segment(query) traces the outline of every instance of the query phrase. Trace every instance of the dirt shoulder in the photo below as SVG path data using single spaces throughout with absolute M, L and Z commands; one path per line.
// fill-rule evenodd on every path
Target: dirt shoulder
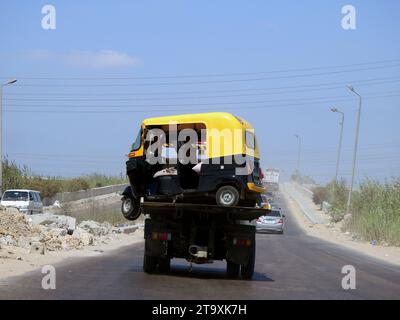
M 2 245 L 0 251 L 0 279 L 4 279 L 9 277 L 21 275 L 30 271 L 41 268 L 46 265 L 51 265 L 65 261 L 71 258 L 80 257 L 91 257 L 105 254 L 123 247 L 142 242 L 143 240 L 143 229 L 139 229 L 131 234 L 115 234 L 99 238 L 94 245 L 84 247 L 80 249 L 76 249 L 64 251 L 47 251 L 43 256 L 42 254 L 30 253 L 28 249 L 12 246 L 6 246 Z
M 307 219 L 298 205 L 290 195 L 285 188 L 281 188 L 281 192 L 287 204 L 289 209 L 297 223 L 307 235 L 315 237 L 359 252 L 392 264 L 400 265 L 400 248 L 387 246 L 373 245 L 367 242 L 354 239 L 351 233 L 345 233 L 341 231 L 341 223 L 333 224 L 328 223 L 326 224 L 313 224 Z

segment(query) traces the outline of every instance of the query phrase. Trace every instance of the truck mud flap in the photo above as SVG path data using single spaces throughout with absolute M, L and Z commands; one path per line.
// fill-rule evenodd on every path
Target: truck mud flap
M 156 257 L 158 257 L 167 256 L 168 252 L 168 242 L 169 241 L 165 240 L 154 239 L 153 235 L 154 233 L 158 234 L 163 233 L 163 230 L 160 228 L 149 219 L 148 218 L 145 222 L 145 230 L 144 234 L 145 240 L 145 254 L 149 256 Z
M 255 245 L 255 228 L 252 226 L 242 226 L 241 230 L 237 230 L 237 225 L 234 230 L 225 230 L 227 237 L 226 250 L 227 248 L 226 256 L 226 260 L 235 263 L 235 264 L 246 265 L 251 257 L 253 253 L 253 249 Z

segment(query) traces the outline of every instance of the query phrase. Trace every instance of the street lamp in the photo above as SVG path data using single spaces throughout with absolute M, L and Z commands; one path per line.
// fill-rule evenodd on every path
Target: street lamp
M 337 183 L 339 169 L 341 150 L 342 145 L 342 141 L 344 122 L 344 113 L 339 110 L 336 108 L 331 108 L 331 110 L 332 112 L 341 114 L 341 121 L 339 124 L 341 125 L 339 141 L 337 156 L 336 168 L 335 179 L 335 183 Z
M 350 211 L 351 201 L 354 183 L 355 173 L 356 163 L 358 144 L 359 135 L 360 121 L 362 105 L 362 98 L 360 94 L 355 90 L 353 86 L 350 86 L 352 85 L 346 87 L 352 92 L 359 97 L 359 106 L 357 115 L 357 119 L 356 132 L 354 148 L 353 152 L 352 173 L 352 175 L 350 187 L 347 204 L 347 213 L 351 212 Z
M 296 169 L 298 176 L 300 173 L 300 166 L 301 150 L 301 138 L 297 133 L 295 136 L 298 140 L 298 150 L 297 167 L 297 171 Z
M 3 188 L 3 165 L 3 121 L 2 117 L 3 113 L 3 106 L 2 102 L 3 98 L 2 95 L 3 91 L 3 87 L 17 83 L 17 79 L 11 79 L 6 82 L 0 85 L 0 197 L 2 196 Z

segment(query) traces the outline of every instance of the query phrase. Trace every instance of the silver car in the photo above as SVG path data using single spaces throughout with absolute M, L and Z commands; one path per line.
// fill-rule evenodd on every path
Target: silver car
M 20 190 L 9 190 L 5 191 L 1 200 L 0 204 L 5 207 L 13 207 L 18 209 L 22 213 L 29 214 L 42 213 L 43 209 L 43 205 L 41 197 L 40 192 L 33 190 L 28 190 L 22 189 L 24 190 L 18 189 Z
M 278 209 L 272 209 L 270 214 L 261 217 L 257 219 L 256 224 L 256 228 L 258 233 L 276 233 L 283 234 L 284 232 L 284 221 L 285 215 L 281 213 L 282 212 Z

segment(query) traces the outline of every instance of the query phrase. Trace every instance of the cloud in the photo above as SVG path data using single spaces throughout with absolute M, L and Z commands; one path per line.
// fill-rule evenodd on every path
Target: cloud
M 77 50 L 64 53 L 59 53 L 46 50 L 35 50 L 28 54 L 28 58 L 38 61 L 54 61 L 73 66 L 97 69 L 127 67 L 131 67 L 135 66 L 139 63 L 139 59 L 126 53 L 110 50 L 88 51 L 81 51 Z

